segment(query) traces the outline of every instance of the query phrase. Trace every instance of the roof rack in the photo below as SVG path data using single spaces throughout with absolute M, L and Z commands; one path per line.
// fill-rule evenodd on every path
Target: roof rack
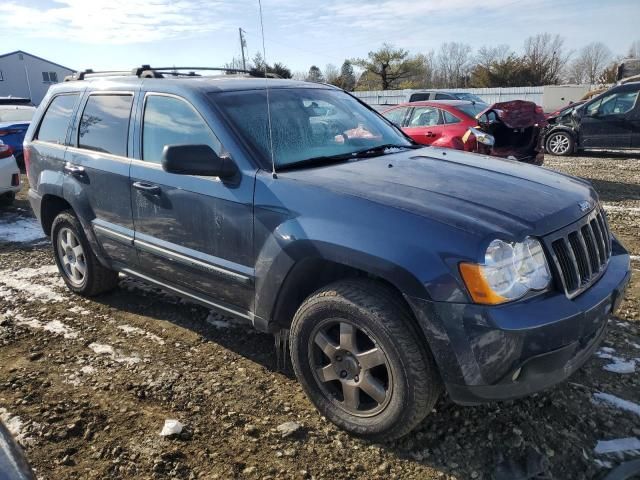
M 267 73 L 254 69 L 250 70 L 222 67 L 152 67 L 148 65 L 141 65 L 143 66 L 128 70 L 118 71 L 114 70 L 104 71 L 95 71 L 91 69 L 84 70 L 65 77 L 64 81 L 70 81 L 83 80 L 87 78 L 119 76 L 136 76 L 140 78 L 190 77 L 199 77 L 202 76 L 195 71 L 214 71 L 225 72 L 229 74 L 246 74 L 250 76 L 262 78 L 282 78 L 278 75 L 273 73 Z

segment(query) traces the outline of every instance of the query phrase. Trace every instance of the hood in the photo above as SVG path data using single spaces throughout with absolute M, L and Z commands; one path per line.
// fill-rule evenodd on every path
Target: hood
M 428 147 L 378 157 L 310 169 L 282 172 L 282 177 L 306 182 L 342 193 L 363 198 L 387 207 L 398 208 L 466 231 L 480 236 L 501 235 L 506 239 L 520 240 L 527 235 L 544 235 L 572 223 L 587 213 L 580 208 L 579 202 L 589 201 L 591 210 L 597 203 L 597 195 L 588 182 L 539 167 L 527 165 L 514 161 L 453 150 Z
M 493 111 L 502 122 L 509 128 L 526 128 L 537 124 L 542 127 L 546 125 L 546 120 L 542 109 L 533 102 L 518 100 L 495 103 L 488 107 L 476 116 L 478 119 L 489 112 Z

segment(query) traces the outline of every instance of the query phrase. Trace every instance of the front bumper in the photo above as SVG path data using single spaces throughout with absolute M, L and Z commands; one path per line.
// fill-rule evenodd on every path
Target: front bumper
M 613 250 L 606 272 L 596 283 L 578 297 L 570 300 L 561 292 L 549 292 L 507 305 L 489 306 L 428 301 L 409 297 L 408 300 L 426 336 L 448 392 L 454 402 L 469 405 L 495 400 L 503 400 L 529 395 L 563 381 L 584 364 L 598 347 L 606 332 L 609 315 L 618 307 L 631 276 L 629 255 L 615 239 Z

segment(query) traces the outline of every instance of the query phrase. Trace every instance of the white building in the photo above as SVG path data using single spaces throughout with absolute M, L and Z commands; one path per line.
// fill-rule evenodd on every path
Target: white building
M 50 85 L 63 81 L 65 76 L 72 74 L 74 70 L 25 52 L 18 50 L 0 56 L 0 97 L 9 96 L 30 98 L 34 104 L 38 105 L 46 93 Z

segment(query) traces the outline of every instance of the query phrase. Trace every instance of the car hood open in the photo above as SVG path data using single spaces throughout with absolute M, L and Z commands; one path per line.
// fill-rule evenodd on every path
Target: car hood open
M 475 117 L 480 119 L 482 116 L 491 111 L 495 112 L 498 118 L 509 128 L 524 128 L 536 125 L 543 127 L 547 123 L 544 113 L 537 106 L 534 102 L 518 100 L 496 103 L 489 106 Z
M 578 203 L 587 201 L 592 209 L 598 202 L 597 195 L 588 182 L 542 168 L 508 160 L 446 149 L 428 147 L 423 149 L 408 151 L 334 165 L 284 172 L 283 176 L 372 201 L 386 207 L 398 208 L 481 236 L 501 234 L 505 237 L 521 238 L 525 235 L 544 235 L 567 225 L 588 213 Z

